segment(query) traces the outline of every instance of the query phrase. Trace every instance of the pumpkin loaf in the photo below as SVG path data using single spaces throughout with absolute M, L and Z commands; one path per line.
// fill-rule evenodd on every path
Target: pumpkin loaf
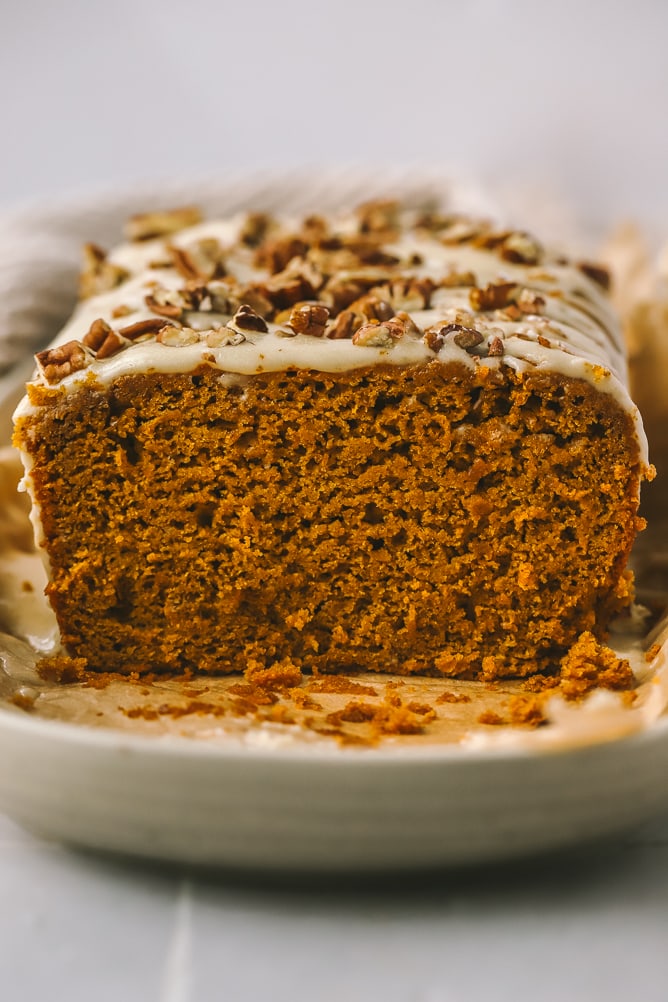
M 633 598 L 628 556 L 637 531 L 640 481 L 651 474 L 640 416 L 628 395 L 623 343 L 608 300 L 605 270 L 551 254 L 529 235 L 458 215 L 375 202 L 339 219 L 281 220 L 262 213 L 206 223 L 194 208 L 137 216 L 128 221 L 128 242 L 109 254 L 89 244 L 81 284 L 82 304 L 55 343 L 37 356 L 38 371 L 15 415 L 15 443 L 23 455 L 36 535 L 49 569 L 48 599 L 57 615 L 64 650 L 98 670 L 227 672 L 284 664 L 313 672 L 366 671 L 495 678 L 549 671 L 587 630 L 599 639 Z

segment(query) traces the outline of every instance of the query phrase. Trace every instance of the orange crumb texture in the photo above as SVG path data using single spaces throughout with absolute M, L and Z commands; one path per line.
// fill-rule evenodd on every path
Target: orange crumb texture
M 559 661 L 585 630 L 603 640 L 608 622 L 631 601 L 631 578 L 624 565 L 635 534 L 638 476 L 636 446 L 625 414 L 590 385 L 549 374 L 504 372 L 493 377 L 459 367 L 455 373 L 436 361 L 419 367 L 362 369 L 333 375 L 290 372 L 257 376 L 244 387 L 224 385 L 214 373 L 123 376 L 105 390 L 90 385 L 27 420 L 21 435 L 29 436 L 52 574 L 48 590 L 67 651 L 100 671 L 240 673 L 251 663 L 255 673 L 366 671 L 492 679 L 544 671 Z

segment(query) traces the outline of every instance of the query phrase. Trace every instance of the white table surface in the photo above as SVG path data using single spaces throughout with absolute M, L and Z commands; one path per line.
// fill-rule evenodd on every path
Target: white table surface
M 275 165 L 386 163 L 453 166 L 510 185 L 554 185 L 589 224 L 633 216 L 665 233 L 668 228 L 668 130 L 666 126 L 668 5 L 658 0 L 631 3 L 578 0 L 542 5 L 526 0 L 478 0 L 454 5 L 428 0 L 318 4 L 289 0 L 281 4 L 162 0 L 122 0 L 104 5 L 84 0 L 27 0 L 0 5 L 0 206 L 147 177 Z M 668 990 L 668 815 L 620 840 L 559 857 L 357 888 L 338 885 L 277 886 L 99 857 L 41 841 L 0 816 L 0 999 L 4 1002 L 394 1002 L 524 1002 L 667 1002 Z
M 361 1002 L 530 1002 L 664 1002 L 668 996 L 668 815 L 621 839 L 567 854 L 509 865 L 377 882 L 360 887 L 315 882 L 278 884 L 260 878 L 188 872 L 93 855 L 41 841 L 0 816 L 0 996 L 4 1002 L 34 1002 L 50 999 L 77 1002 Z

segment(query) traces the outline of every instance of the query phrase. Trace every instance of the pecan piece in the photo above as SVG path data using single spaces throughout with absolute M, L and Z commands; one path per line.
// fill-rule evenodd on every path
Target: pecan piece
M 489 283 L 483 288 L 472 288 L 469 292 L 469 300 L 472 307 L 479 312 L 501 309 L 513 302 L 520 287 L 514 282 L 502 282 Z
M 580 271 L 596 283 L 605 290 L 608 291 L 611 286 L 611 277 L 610 272 L 605 266 L 585 261 L 580 261 L 577 265 Z
M 200 336 L 198 332 L 190 328 L 182 327 L 177 327 L 168 324 L 163 326 L 156 338 L 157 342 L 170 347 L 179 347 L 194 344 L 199 342 Z
M 273 274 L 283 271 L 294 258 L 303 256 L 308 251 L 308 244 L 301 237 L 294 235 L 264 242 L 258 248 L 254 257 L 254 263 L 256 267 L 266 268 Z
M 275 224 L 273 217 L 270 214 L 261 212 L 249 212 L 246 217 L 239 232 L 239 238 L 240 242 L 249 247 L 257 247 L 262 241 L 266 239 L 268 233 Z
M 425 344 L 434 352 L 439 352 L 447 340 L 451 341 L 460 348 L 468 350 L 480 345 L 485 337 L 478 331 L 473 328 L 466 327 L 456 323 L 451 323 L 444 325 L 434 325 L 425 332 L 424 339 Z
M 384 233 L 397 230 L 399 223 L 399 203 L 392 199 L 378 199 L 364 203 L 357 208 L 356 213 L 358 221 L 358 228 L 360 233 Z
M 403 277 L 393 279 L 386 285 L 374 290 L 378 295 L 387 299 L 396 310 L 423 310 L 429 308 L 430 298 L 436 286 L 430 278 Z
M 328 307 L 318 304 L 306 304 L 292 308 L 287 324 L 297 334 L 317 337 L 322 337 L 330 314 Z
M 232 346 L 240 344 L 246 341 L 245 335 L 239 331 L 234 331 L 227 329 L 217 329 L 209 332 L 206 337 L 206 343 L 208 347 Z
M 112 290 L 124 282 L 129 276 L 129 272 L 120 266 L 108 261 L 106 252 L 96 244 L 86 243 L 83 249 L 83 265 L 79 281 L 79 296 L 83 299 Z
M 470 287 L 474 287 L 478 284 L 475 274 L 471 271 L 459 272 L 453 269 L 439 281 L 439 287 L 447 288 Z
M 372 321 L 362 325 L 355 333 L 352 338 L 352 344 L 368 347 L 392 347 L 405 333 L 405 324 L 395 317 L 384 322 Z
M 503 339 L 498 335 L 494 335 L 489 338 L 487 352 L 488 356 L 493 357 L 501 357 L 504 353 L 504 348 Z
M 101 347 L 109 334 L 113 332 L 111 327 L 103 318 L 99 318 L 93 321 L 89 329 L 82 339 L 82 343 L 96 353 Z
M 61 345 L 36 353 L 35 358 L 40 371 L 47 383 L 54 384 L 73 373 L 83 369 L 90 364 L 91 357 L 79 341 L 73 340 Z
M 540 261 L 543 255 L 543 250 L 541 246 L 535 239 L 525 232 L 517 231 L 506 236 L 501 245 L 500 254 L 503 259 L 515 263 L 535 265 Z
M 545 307 L 546 303 L 545 299 L 538 293 L 530 289 L 524 288 L 515 301 L 518 309 L 523 313 L 534 314 L 538 314 L 542 313 Z
M 134 242 L 142 241 L 172 234 L 187 227 L 195 225 L 202 221 L 202 214 L 198 208 L 191 206 L 187 206 L 170 210 L 149 212 L 133 215 L 126 223 L 124 232 L 127 239 Z
M 111 357 L 119 352 L 129 343 L 112 330 L 108 334 L 104 341 L 96 353 L 96 360 L 102 360 Z
M 349 308 L 353 311 L 370 320 L 386 321 L 391 319 L 396 314 L 390 303 L 373 294 L 367 294 L 350 304 Z
M 180 319 L 188 305 L 179 291 L 166 289 L 162 287 L 158 286 L 152 292 L 145 296 L 145 304 L 152 312 L 169 319 Z
M 330 339 L 351 339 L 353 335 L 360 325 L 359 319 L 357 314 L 350 310 L 342 310 L 336 319 L 330 326 L 326 336 Z
M 134 341 L 145 336 L 157 334 L 167 325 L 162 317 L 145 319 L 119 329 L 118 333 L 127 340 Z
M 269 330 L 264 319 L 247 304 L 242 304 L 236 312 L 232 320 L 228 323 L 227 327 L 235 329 L 238 328 L 244 331 L 255 331 L 265 333 Z

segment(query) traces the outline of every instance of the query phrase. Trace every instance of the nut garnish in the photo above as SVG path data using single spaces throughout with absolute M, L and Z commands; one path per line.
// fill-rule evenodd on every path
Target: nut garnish
M 108 334 L 104 341 L 96 353 L 96 360 L 102 360 L 111 357 L 120 351 L 129 343 L 121 337 L 117 333 L 112 330 Z
M 234 331 L 227 329 L 217 329 L 209 332 L 206 337 L 206 343 L 208 347 L 234 346 L 242 343 L 246 341 L 245 335 L 239 331 Z
M 298 334 L 316 337 L 322 337 L 325 332 L 325 328 L 330 315 L 329 309 L 325 306 L 318 304 L 306 304 L 293 307 L 287 325 Z
M 391 347 L 405 334 L 405 324 L 400 320 L 394 318 L 381 323 L 377 321 L 371 321 L 361 326 L 352 337 L 352 343 L 359 346 L 372 347 Z
M 576 264 L 580 271 L 595 282 L 605 290 L 608 291 L 611 286 L 611 277 L 610 272 L 605 266 L 585 261 L 581 261 Z
M 435 283 L 429 278 L 402 277 L 391 279 L 389 283 L 374 290 L 377 295 L 387 300 L 395 310 L 423 310 L 429 308 L 431 294 L 435 288 Z
M 439 281 L 439 287 L 447 288 L 470 287 L 474 287 L 478 284 L 475 274 L 471 271 L 462 271 L 452 270 Z
M 254 331 L 266 333 L 268 329 L 267 325 L 264 319 L 247 304 L 242 304 L 236 312 L 233 318 L 228 324 L 228 328 L 239 328 L 243 331 Z
M 152 312 L 164 317 L 171 319 L 179 319 L 188 305 L 179 291 L 175 290 L 171 290 L 158 286 L 149 294 L 145 298 L 145 304 Z
M 190 206 L 170 210 L 141 213 L 130 217 L 125 226 L 125 235 L 127 239 L 134 242 L 147 240 L 172 234 L 187 227 L 196 225 L 202 221 L 202 215 L 198 208 Z
M 539 314 L 543 312 L 546 304 L 545 298 L 532 290 L 525 288 L 524 287 L 515 301 L 518 308 L 522 313 L 531 314 Z
M 439 352 L 447 341 L 451 341 L 460 348 L 468 350 L 480 345 L 485 337 L 476 329 L 463 326 L 457 323 L 450 323 L 443 325 L 434 325 L 425 332 L 424 339 L 425 344 L 434 352 Z
M 266 268 L 273 274 L 283 271 L 295 257 L 301 257 L 308 251 L 308 245 L 300 236 L 287 236 L 276 240 L 266 241 L 259 246 L 254 257 L 254 264 L 258 267 Z
M 343 310 L 331 325 L 327 331 L 327 338 L 332 339 L 351 339 L 353 335 L 360 325 L 358 317 L 353 311 L 347 310 Z
M 504 353 L 504 348 L 503 339 L 498 335 L 494 335 L 489 338 L 487 352 L 488 356 L 493 357 L 501 357 Z
M 103 318 L 99 318 L 93 321 L 88 331 L 82 339 L 82 343 L 93 351 L 98 352 L 109 334 L 114 333 L 111 327 Z
M 129 276 L 129 272 L 120 266 L 108 261 L 106 251 L 93 243 L 86 243 L 83 248 L 83 264 L 79 282 L 79 294 L 82 299 L 112 290 L 124 282 Z
M 91 357 L 79 341 L 73 340 L 61 345 L 47 349 L 35 355 L 36 362 L 43 377 L 50 384 L 56 383 L 72 373 L 83 369 L 90 364 Z
M 373 294 L 368 294 L 352 302 L 349 308 L 354 312 L 370 320 L 386 321 L 391 319 L 395 313 L 394 309 L 390 303 Z
M 168 324 L 163 326 L 156 338 L 157 342 L 170 347 L 179 347 L 194 344 L 199 342 L 200 336 L 198 332 L 190 328 L 182 327 L 176 327 Z
M 504 240 L 500 249 L 501 257 L 509 262 L 536 265 L 543 256 L 543 249 L 537 241 L 525 232 L 518 231 L 510 233 Z
M 252 212 L 247 214 L 244 222 L 239 232 L 239 241 L 249 247 L 257 247 L 267 236 L 272 227 L 276 225 L 272 216 L 267 213 L 259 212 Z
M 159 333 L 165 326 L 165 320 L 162 318 L 149 318 L 124 327 L 119 329 L 118 333 L 123 337 L 130 341 L 134 341 L 142 337 Z
M 519 286 L 515 282 L 502 282 L 489 283 L 483 288 L 472 288 L 469 292 L 469 300 L 472 307 L 479 312 L 501 309 L 513 302 L 519 290 Z
M 379 199 L 366 202 L 357 208 L 356 214 L 358 219 L 358 226 L 360 233 L 383 233 L 395 231 L 398 227 L 399 221 L 398 213 L 400 204 L 395 200 L 389 199 Z

